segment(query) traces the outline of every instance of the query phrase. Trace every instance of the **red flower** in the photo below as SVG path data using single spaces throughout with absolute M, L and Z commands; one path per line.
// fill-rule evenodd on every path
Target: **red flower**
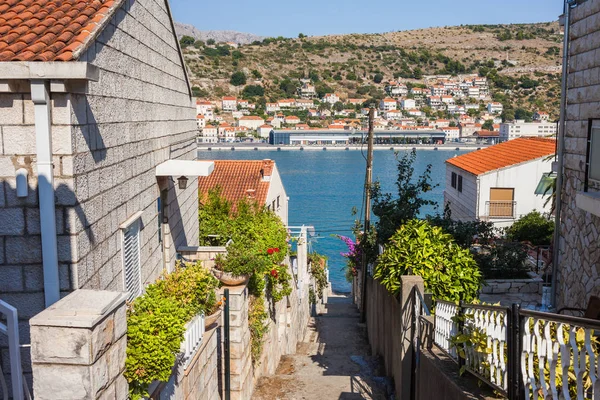
M 275 278 L 279 277 L 278 276 L 278 272 L 275 268 L 273 269 L 272 269 L 270 273 L 272 277 L 273 276 Z
M 274 253 L 275 252 L 279 252 L 280 251 L 279 248 L 273 248 Z
M 268 254 L 270 255 L 274 253 L 274 249 L 273 248 L 269 248 L 267 251 Z

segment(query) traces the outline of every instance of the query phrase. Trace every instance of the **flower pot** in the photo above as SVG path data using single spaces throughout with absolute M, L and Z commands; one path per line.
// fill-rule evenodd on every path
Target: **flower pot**
M 236 286 L 244 284 L 249 280 L 249 276 L 245 275 L 241 275 L 237 276 L 230 273 L 218 270 L 213 268 L 212 271 L 213 275 L 218 279 L 225 285 L 230 286 Z
M 210 315 L 206 316 L 205 317 L 205 331 L 207 331 L 213 328 L 213 324 L 214 326 L 220 319 L 221 313 L 221 309 L 219 309 L 214 313 Z

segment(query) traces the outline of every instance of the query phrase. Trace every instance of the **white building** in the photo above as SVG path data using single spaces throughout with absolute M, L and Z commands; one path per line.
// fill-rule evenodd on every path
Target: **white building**
M 416 101 L 413 99 L 404 99 L 400 101 L 401 107 L 403 110 L 412 109 L 416 108 Z
M 380 101 L 380 110 L 385 111 L 396 110 L 397 108 L 397 102 L 395 99 L 391 98 L 385 98 Z
M 398 110 L 390 110 L 384 112 L 384 118 L 389 121 L 394 120 L 398 120 L 402 118 L 402 112 Z
M 549 114 L 546 112 L 538 111 L 533 115 L 533 119 L 537 121 L 545 122 L 549 120 Z
M 283 99 L 278 101 L 278 106 L 281 108 L 292 108 L 296 107 L 296 101 L 293 99 Z
M 447 126 L 449 127 L 442 127 L 441 129 L 445 134 L 445 141 L 448 142 L 457 141 L 460 137 L 460 129 L 457 127 L 451 127 Z
M 416 117 L 421 117 L 425 116 L 425 113 L 423 111 L 416 109 L 408 109 L 410 110 L 406 110 L 406 113 L 411 116 Z
M 239 127 L 245 127 L 251 130 L 256 130 L 261 126 L 265 124 L 265 120 L 257 116 L 244 116 L 239 119 L 238 124 Z
M 235 97 L 223 97 L 222 100 L 222 110 L 225 111 L 236 111 L 237 109 L 237 98 Z
M 521 137 L 532 136 L 536 136 L 540 137 L 556 135 L 556 124 L 549 122 L 535 122 L 527 123 L 522 120 L 518 120 L 511 123 L 504 123 L 500 124 L 500 141 L 506 141 Z
M 285 123 L 288 124 L 292 124 L 294 125 L 300 123 L 301 121 L 299 117 L 295 116 L 291 115 L 293 116 L 286 116 L 285 119 Z
M 201 130 L 205 127 L 206 123 L 206 119 L 205 119 L 204 115 L 197 115 L 196 119 L 197 121 L 198 128 Z
M 266 160 L 220 160 L 214 161 L 214 169 L 208 179 L 198 178 L 198 190 L 202 199 L 212 189 L 218 186 L 224 189 L 222 193 L 225 199 L 235 204 L 243 200 L 254 199 L 259 205 L 263 205 L 280 217 L 284 224 L 288 226 L 288 197 L 274 160 L 264 159 Z
M 432 97 L 433 96 L 439 96 L 446 95 L 447 93 L 445 86 L 441 85 L 433 85 L 430 89 Z
M 338 95 L 334 93 L 328 93 L 323 97 L 322 102 L 333 104 L 334 104 L 341 100 L 340 99 Z
M 263 125 L 258 128 L 258 130 L 259 136 L 262 138 L 268 138 L 270 133 L 273 129 L 274 127 L 270 125 Z
M 317 97 L 317 93 L 314 85 L 310 84 L 311 83 L 305 82 L 299 89 L 298 87 L 298 92 L 299 96 L 304 98 L 311 99 Z
M 493 222 L 496 227 L 507 227 L 520 217 L 534 210 L 549 212 L 551 205 L 545 205 L 548 196 L 534 194 L 535 190 L 544 173 L 551 172 L 552 161 L 547 158 L 555 152 L 555 140 L 542 138 L 520 138 L 512 141 L 499 144 L 452 158 L 446 160 L 446 188 L 444 192 L 444 202 L 449 205 L 453 219 L 464 221 L 483 220 Z
M 493 114 L 498 114 L 503 112 L 503 106 L 501 103 L 497 102 L 491 102 L 487 104 L 487 107 L 488 113 Z
M 480 88 L 478 87 L 470 87 L 466 90 L 465 94 L 467 97 L 476 99 L 480 98 L 481 94 Z
M 306 110 L 314 107 L 314 102 L 313 100 L 305 99 L 297 99 L 295 102 L 295 106 L 299 109 L 301 109 Z
M 205 143 L 217 143 L 218 141 L 218 131 L 217 127 L 210 125 L 206 125 L 202 130 L 202 142 Z
M 428 99 L 428 105 L 433 108 L 437 108 L 441 107 L 443 103 L 442 102 L 440 96 L 429 96 Z
M 197 114 L 206 116 L 210 111 L 211 115 L 213 110 L 214 105 L 210 102 L 205 100 L 202 100 L 198 99 L 197 101 L 196 99 L 196 104 Z
M 281 109 L 278 103 L 266 103 L 266 104 L 265 108 L 267 113 L 272 113 L 279 112 Z

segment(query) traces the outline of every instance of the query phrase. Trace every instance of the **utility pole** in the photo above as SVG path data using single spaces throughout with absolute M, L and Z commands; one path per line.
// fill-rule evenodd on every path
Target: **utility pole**
M 371 204 L 372 169 L 373 159 L 374 131 L 374 115 L 375 109 L 371 104 L 369 111 L 368 134 L 368 142 L 367 159 L 365 183 L 365 200 L 364 231 L 362 239 L 363 243 L 364 243 L 370 230 Z M 366 289 L 367 269 L 368 259 L 364 250 L 362 255 L 361 284 L 361 322 L 365 322 L 366 318 Z

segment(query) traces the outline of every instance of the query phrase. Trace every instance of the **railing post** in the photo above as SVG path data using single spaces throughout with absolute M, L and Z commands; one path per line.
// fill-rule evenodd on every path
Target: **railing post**
M 508 331 L 508 335 L 507 335 L 509 351 L 508 356 L 508 400 L 519 400 L 521 393 L 520 364 L 521 358 L 520 324 L 520 318 L 519 313 L 520 307 L 518 303 L 513 303 L 507 314 L 509 318 Z
M 463 334 L 464 325 L 463 304 L 462 302 L 459 302 L 457 313 L 457 333 Z M 460 354 L 460 349 L 456 347 L 457 355 L 457 359 L 459 370 L 461 370 L 465 365 L 465 358 L 461 357 Z M 466 357 L 466 350 L 463 344 L 463 351 Z
M 224 291 L 225 302 L 224 325 L 224 364 L 225 380 L 224 384 L 225 392 L 225 400 L 230 400 L 231 392 L 231 369 L 230 364 L 231 360 L 230 353 L 230 295 L 229 290 L 227 287 Z

